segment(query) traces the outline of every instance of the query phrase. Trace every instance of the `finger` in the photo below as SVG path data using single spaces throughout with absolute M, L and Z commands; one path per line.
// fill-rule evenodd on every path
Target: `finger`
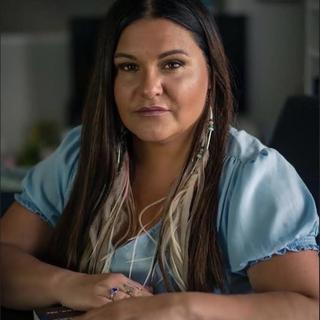
M 141 290 L 145 290 L 145 288 L 139 283 L 131 279 L 120 273 L 110 273 L 106 275 L 101 283 L 101 285 L 109 287 L 118 287 L 119 285 L 126 284 L 129 286 L 137 288 Z
M 130 295 L 129 295 L 124 292 L 120 290 L 114 295 L 114 296 L 112 300 L 113 300 L 113 302 L 121 300 L 130 298 Z
M 135 291 L 133 296 L 136 297 L 151 296 L 153 296 L 153 294 L 146 290 L 137 290 Z
M 132 296 L 134 296 L 135 291 L 139 291 L 140 289 L 137 288 L 126 284 L 122 284 L 119 288 L 123 293 L 124 291 L 127 295 Z
M 135 281 L 125 276 L 124 274 L 120 273 L 109 273 L 105 275 L 104 285 L 109 286 L 107 287 L 113 286 L 111 287 L 116 287 L 122 284 L 124 284 L 134 288 L 138 290 L 148 292 L 153 292 L 147 287 L 145 287 L 138 282 Z
M 132 286 L 125 284 L 124 284 L 120 286 L 119 289 L 124 292 L 128 295 L 132 297 L 145 296 L 150 296 L 152 295 L 149 291 L 145 290 L 143 290 L 139 287 L 140 288 Z
M 141 291 L 146 292 L 150 292 L 149 287 L 146 287 L 137 282 L 134 281 L 130 279 L 130 280 L 126 282 L 126 286 L 127 285 Z
M 149 292 L 153 294 L 153 290 L 154 292 L 153 287 L 149 286 L 148 286 L 143 287 Z
M 108 289 L 105 293 L 108 299 L 112 302 L 131 297 L 123 289 L 122 291 L 121 284 L 119 287 L 115 287 Z

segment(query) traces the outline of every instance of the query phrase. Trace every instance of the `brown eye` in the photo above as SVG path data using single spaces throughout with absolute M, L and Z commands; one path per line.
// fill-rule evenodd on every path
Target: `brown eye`
M 130 63 L 122 63 L 117 66 L 117 69 L 122 71 L 129 72 L 134 72 L 138 71 L 138 66 L 136 64 Z
M 164 69 L 169 70 L 174 70 L 179 68 L 185 65 L 184 64 L 184 63 L 180 61 L 169 61 L 164 64 Z

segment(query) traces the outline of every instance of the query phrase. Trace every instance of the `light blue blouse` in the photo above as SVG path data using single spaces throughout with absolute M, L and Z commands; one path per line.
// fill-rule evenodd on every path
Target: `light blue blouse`
M 227 278 L 226 285 L 226 291 L 230 293 L 242 293 L 251 291 L 246 271 L 248 267 L 260 261 L 270 259 L 272 255 L 282 255 L 288 251 L 315 250 L 319 249 L 315 239 L 319 229 L 319 220 L 313 198 L 305 185 L 292 166 L 275 150 L 267 147 L 254 137 L 245 132 L 231 128 L 229 138 L 228 146 L 220 183 L 217 228 L 221 244 L 225 257 L 225 266 Z M 81 127 L 76 127 L 68 133 L 60 145 L 53 154 L 30 170 L 22 182 L 23 191 L 15 196 L 16 201 L 48 222 L 51 226 L 55 226 L 67 202 L 77 168 L 79 153 Z M 149 234 L 144 234 L 130 241 L 116 250 L 111 266 L 111 272 L 121 272 L 135 280 L 153 286 L 156 293 L 165 291 L 160 271 L 157 266 L 151 275 L 147 276 L 154 256 L 155 245 L 160 227 L 160 222 L 151 229 Z

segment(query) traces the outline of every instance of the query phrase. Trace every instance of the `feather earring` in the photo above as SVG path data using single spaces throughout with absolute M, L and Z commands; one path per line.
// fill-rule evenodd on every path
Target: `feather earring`
M 209 110 L 208 125 L 206 134 L 206 138 L 202 145 L 201 146 L 199 151 L 196 156 L 196 160 L 202 159 L 205 152 L 209 150 L 210 143 L 212 135 L 213 130 L 214 132 L 214 128 L 213 113 L 212 108 L 210 105 Z

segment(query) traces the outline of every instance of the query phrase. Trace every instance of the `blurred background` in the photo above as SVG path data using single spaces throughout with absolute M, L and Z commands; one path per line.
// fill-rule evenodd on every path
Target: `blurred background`
M 19 190 L 21 179 L 28 168 L 50 154 L 67 131 L 78 124 L 94 60 L 95 36 L 100 18 L 107 10 L 113 0 L 54 0 L 2 0 L 0 4 L 1 44 L 1 194 Z M 302 141 L 303 147 L 301 156 L 306 154 L 305 146 L 309 145 L 311 160 L 305 166 L 318 189 L 319 166 L 319 106 L 317 98 L 319 94 L 319 0 L 209 0 L 203 1 L 209 8 L 216 19 L 235 78 L 235 93 L 238 101 L 236 126 L 253 134 L 269 145 L 276 146 L 279 140 L 276 136 L 276 130 L 286 105 L 299 104 L 303 111 L 301 115 L 296 116 L 297 123 L 293 126 L 288 123 L 279 127 L 294 129 L 292 134 L 285 130 L 291 137 L 305 129 L 309 129 L 309 136 Z M 309 120 L 303 120 L 311 103 L 316 113 L 308 112 Z M 304 126 L 301 130 L 299 123 Z M 288 145 L 285 139 L 284 146 Z

